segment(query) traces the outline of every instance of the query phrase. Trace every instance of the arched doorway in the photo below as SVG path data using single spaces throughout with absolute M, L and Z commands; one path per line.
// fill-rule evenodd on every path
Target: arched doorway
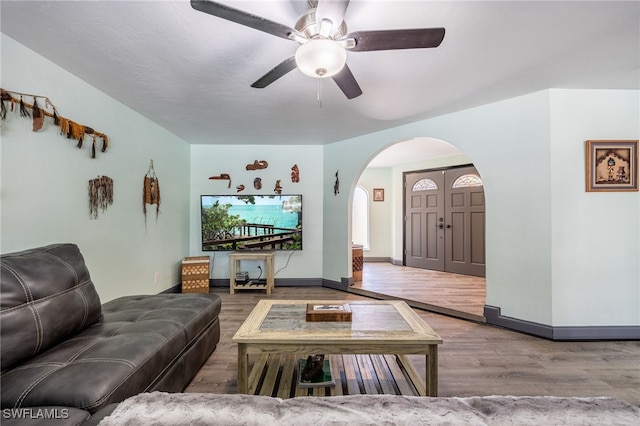
M 406 223 L 404 174 L 411 171 L 437 169 L 471 164 L 471 159 L 455 147 L 443 141 L 431 138 L 418 138 L 393 144 L 375 155 L 361 174 L 356 185 L 371 194 L 377 189 L 383 189 L 384 197 L 383 201 L 374 201 L 372 194 L 367 200 L 366 221 L 369 227 L 369 247 L 364 253 L 365 263 L 362 280 L 349 287 L 351 292 L 370 295 L 375 292 L 380 298 L 391 297 L 405 299 L 410 305 L 478 321 L 484 321 L 483 311 L 486 300 L 486 282 L 484 278 L 406 266 L 405 255 L 404 227 Z M 352 216 L 353 228 L 359 223 L 362 207 L 357 207 L 355 195 Z

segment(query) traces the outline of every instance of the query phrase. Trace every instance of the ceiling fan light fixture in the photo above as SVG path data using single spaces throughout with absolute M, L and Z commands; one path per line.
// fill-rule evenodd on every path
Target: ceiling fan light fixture
M 297 66 L 304 74 L 312 77 L 321 78 L 331 77 L 339 72 L 344 66 L 346 62 L 346 50 L 336 42 L 330 39 L 320 39 L 313 39 L 299 46 L 295 54 L 295 59 Z

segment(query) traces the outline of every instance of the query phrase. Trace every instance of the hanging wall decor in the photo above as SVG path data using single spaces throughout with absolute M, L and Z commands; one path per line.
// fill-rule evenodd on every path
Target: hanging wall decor
M 277 180 L 275 184 L 274 190 L 275 194 L 276 192 L 279 196 L 282 192 L 281 180 Z
M 300 179 L 299 176 L 299 169 L 296 163 L 291 169 L 292 170 L 291 175 L 291 181 L 294 183 L 298 183 Z
M 614 192 L 639 191 L 638 152 L 638 140 L 587 140 L 586 145 L 586 192 Z
M 337 195 L 340 191 L 339 190 L 339 182 L 338 171 L 336 171 L 335 176 L 334 191 L 334 195 L 337 196 Z
M 107 208 L 107 207 L 113 203 L 113 180 L 106 176 L 99 176 L 95 179 L 89 180 L 88 190 L 89 194 L 89 202 L 90 216 L 93 220 L 98 218 L 98 210 L 100 209 L 104 212 Z
M 231 178 L 229 174 L 227 173 L 221 173 L 220 175 L 214 176 L 209 177 L 209 180 L 228 180 L 228 188 L 232 187 L 231 186 Z
M 236 187 L 237 192 L 240 192 L 244 190 L 245 188 L 246 187 L 242 184 L 237 186 Z
M 252 163 L 246 165 L 246 170 L 257 170 L 266 169 L 268 166 L 268 162 L 264 160 L 256 160 Z
M 48 97 L 0 89 L 0 119 L 5 120 L 7 112 L 7 102 L 9 105 L 9 110 L 14 111 L 15 105 L 18 105 L 20 116 L 23 117 L 32 118 L 33 122 L 32 130 L 35 132 L 39 131 L 43 126 L 45 117 L 51 117 L 55 126 L 59 127 L 60 134 L 70 139 L 77 140 L 77 147 L 82 149 L 85 139 L 88 137 L 92 138 L 91 158 L 96 158 L 96 143 L 98 138 L 102 140 L 101 152 L 105 152 L 108 146 L 109 142 L 107 135 L 103 133 L 98 132 L 91 128 L 75 122 L 59 115 L 56 108 Z M 24 101 L 25 96 L 27 98 L 33 98 L 33 103 L 30 104 Z M 39 98 L 42 104 L 37 103 Z
M 256 177 L 253 182 L 253 185 L 256 190 L 258 190 L 262 189 L 262 182 L 260 177 Z
M 161 201 L 160 194 L 159 182 L 154 169 L 153 160 L 151 160 L 150 164 L 149 169 L 144 178 L 143 187 L 143 212 L 145 216 L 145 225 L 146 223 L 147 204 L 156 205 L 156 221 L 157 221 L 160 210 L 159 211 Z

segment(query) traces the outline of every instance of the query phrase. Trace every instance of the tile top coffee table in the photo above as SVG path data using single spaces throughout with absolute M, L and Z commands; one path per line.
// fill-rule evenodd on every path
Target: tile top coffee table
M 396 354 L 422 396 L 437 396 L 438 374 L 438 345 L 442 343 L 441 337 L 428 325 L 403 301 L 369 301 L 359 300 L 347 301 L 325 300 L 261 300 L 256 306 L 233 337 L 232 341 L 238 344 L 238 393 L 248 393 L 249 354 Z M 333 305 L 348 303 L 352 313 L 352 322 L 306 322 L 307 304 L 320 305 Z M 424 354 L 426 358 L 426 374 L 424 384 L 407 357 L 408 354 Z

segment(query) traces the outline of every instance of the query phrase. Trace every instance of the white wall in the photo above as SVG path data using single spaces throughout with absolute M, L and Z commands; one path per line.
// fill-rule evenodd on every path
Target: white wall
M 303 200 L 303 251 L 277 251 L 275 259 L 276 278 L 322 278 L 322 234 L 324 226 L 322 212 L 323 199 L 322 162 L 322 146 L 299 146 L 281 145 L 273 146 L 251 145 L 192 145 L 191 150 L 191 177 L 189 203 L 190 235 L 190 252 L 191 256 L 209 255 L 213 258 L 212 278 L 229 278 L 228 252 L 201 252 L 200 195 L 237 194 L 236 186 L 242 184 L 247 188 L 239 194 L 252 195 L 273 195 L 276 180 L 281 180 L 282 194 L 301 195 Z M 246 166 L 255 160 L 264 160 L 269 163 L 266 169 L 255 171 L 247 171 Z M 229 173 L 232 179 L 231 189 L 226 180 L 209 180 L 210 176 L 220 175 L 222 173 Z M 291 169 L 296 163 L 300 171 L 300 181 L 296 183 L 291 182 Z M 254 177 L 261 177 L 263 186 L 261 190 L 254 189 L 253 184 Z M 247 267 L 250 275 L 254 269 Z
M 605 193 L 585 191 L 585 140 L 638 139 L 640 132 L 640 97 L 638 91 L 551 90 L 551 97 L 552 255 L 553 323 L 560 326 L 589 321 L 589 325 L 606 325 L 615 317 L 615 323 L 621 325 L 639 325 L 640 321 L 640 202 L 640 192 L 617 192 Z
M 546 324 L 551 324 L 551 290 L 549 160 L 549 92 L 538 92 L 530 95 L 366 135 L 326 146 L 325 151 L 325 174 L 340 168 L 343 183 L 354 182 L 359 174 L 358 168 L 385 146 L 414 137 L 433 137 L 454 145 L 469 157 L 483 177 L 487 202 L 487 304 L 502 307 L 503 314 Z M 338 233 L 325 233 L 325 265 L 341 265 L 341 271 L 325 268 L 325 277 L 331 278 L 345 275 L 349 264 L 343 260 L 348 258 L 347 245 L 339 232 L 347 232 L 349 222 L 340 221 Z M 325 212 L 345 210 L 346 204 L 325 196 Z
M 86 142 L 84 149 L 76 149 L 76 142 L 59 135 L 50 118 L 42 131 L 32 132 L 30 119 L 22 118 L 15 112 L 9 112 L 1 125 L 1 208 L 1 251 L 5 253 L 58 242 L 70 242 L 78 244 L 103 302 L 128 294 L 157 293 L 179 283 L 179 264 L 188 251 L 188 223 L 189 147 L 185 142 L 73 75 L 2 34 L 2 88 L 49 97 L 63 116 L 109 135 L 111 145 L 106 153 L 99 152 L 96 159 L 90 159 L 90 143 Z M 97 221 L 89 218 L 87 181 L 105 174 L 114 180 L 114 203 L 104 212 L 100 211 Z M 142 181 L 152 158 L 161 188 L 161 213 L 156 223 L 154 214 L 149 212 L 146 227 L 142 210 Z
M 431 137 L 446 141 L 463 151 L 479 171 L 484 181 L 487 206 L 487 304 L 501 308 L 502 315 L 548 325 L 579 326 L 640 324 L 638 264 L 640 249 L 638 222 L 640 211 L 637 193 L 616 194 L 584 194 L 584 144 L 586 139 L 611 138 L 639 139 L 638 91 L 566 91 L 548 90 L 331 144 L 325 148 L 325 175 L 339 168 L 344 187 L 356 182 L 360 170 L 374 154 L 393 143 L 413 137 Z M 346 221 L 340 216 L 334 223 L 338 231 L 324 234 L 325 277 L 332 279 L 349 275 L 350 260 L 347 241 L 340 233 L 349 233 L 350 218 Z M 613 228 L 621 236 L 617 242 L 624 253 L 599 255 L 593 245 L 606 246 L 606 236 L 589 234 L 593 226 L 608 220 L 607 202 L 598 205 L 598 200 L 615 200 L 617 208 L 622 212 Z M 325 217 L 331 217 L 333 211 L 349 211 L 348 195 L 340 197 L 325 196 Z M 616 280 L 615 285 L 604 275 L 603 262 L 621 266 L 610 276 Z M 564 177 L 565 169 L 570 176 Z
M 393 241 L 392 237 L 393 223 L 392 219 L 393 207 L 393 192 L 395 188 L 392 183 L 392 168 L 387 167 L 383 168 L 367 168 L 360 176 L 358 185 L 366 189 L 368 193 L 369 221 L 369 249 L 364 251 L 364 258 L 391 258 L 393 249 Z M 383 188 L 385 191 L 385 197 L 384 201 L 373 201 L 373 188 Z

